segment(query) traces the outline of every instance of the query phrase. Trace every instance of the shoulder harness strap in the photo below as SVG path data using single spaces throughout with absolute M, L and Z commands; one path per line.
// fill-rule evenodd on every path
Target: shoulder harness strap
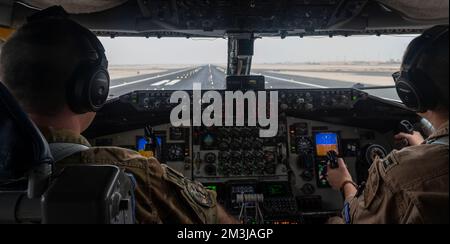
M 442 137 L 428 141 L 427 140 L 427 144 L 432 145 L 438 145 L 449 146 L 449 136 L 445 136 L 443 137 Z

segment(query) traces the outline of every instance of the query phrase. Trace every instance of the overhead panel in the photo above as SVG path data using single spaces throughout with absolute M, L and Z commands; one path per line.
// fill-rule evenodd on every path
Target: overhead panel
M 129 0 L 24 0 L 23 2 L 37 8 L 42 9 L 52 6 L 57 5 L 63 6 L 68 12 L 75 14 L 88 13 L 92 13 L 104 11 L 118 6 L 128 1 Z
M 429 0 L 425 1 L 421 0 L 379 0 L 379 2 L 387 6 L 392 9 L 397 11 L 403 14 L 403 16 L 410 20 L 421 21 L 439 21 L 439 20 L 448 22 L 449 18 L 449 0 Z

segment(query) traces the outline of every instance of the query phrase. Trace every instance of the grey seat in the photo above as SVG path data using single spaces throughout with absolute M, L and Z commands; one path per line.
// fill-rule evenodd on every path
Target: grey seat
M 52 170 L 54 162 L 50 148 L 45 139 L 37 128 L 24 112 L 4 85 L 0 82 L 0 223 L 7 223 L 18 224 L 22 223 L 53 224 L 63 223 L 88 224 L 125 224 L 134 222 L 133 191 L 132 181 L 125 173 L 115 166 L 83 166 L 67 168 L 57 175 L 53 174 Z

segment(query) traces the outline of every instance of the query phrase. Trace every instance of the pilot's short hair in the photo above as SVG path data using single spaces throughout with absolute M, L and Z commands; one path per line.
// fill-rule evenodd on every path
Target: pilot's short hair
M 66 85 L 73 75 L 78 64 L 82 59 L 87 49 L 78 35 L 79 31 L 73 30 L 67 22 L 55 19 L 43 19 L 45 20 L 35 21 L 26 24 L 15 32 L 11 37 L 4 45 L 0 54 L 0 81 L 5 84 L 23 107 L 26 112 L 42 115 L 51 116 L 58 114 L 67 106 L 66 97 Z

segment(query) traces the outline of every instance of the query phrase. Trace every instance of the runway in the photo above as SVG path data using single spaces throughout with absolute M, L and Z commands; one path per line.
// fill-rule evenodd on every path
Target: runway
M 194 66 L 182 69 L 175 69 L 153 74 L 112 80 L 110 90 L 110 97 L 112 98 L 120 96 L 136 90 L 193 90 L 193 83 L 201 83 L 203 90 L 220 90 L 225 89 L 226 72 L 224 67 L 213 65 L 204 65 L 202 66 Z M 350 88 L 357 84 L 353 79 L 346 80 L 341 78 L 336 80 L 306 76 L 290 74 L 285 74 L 275 71 L 266 70 L 253 70 L 253 75 L 264 75 L 266 78 L 266 89 L 313 89 L 336 88 Z M 389 99 L 398 100 L 398 97 L 394 89 L 380 89 L 376 90 L 368 90 L 369 93 L 378 96 Z M 385 78 L 387 74 L 375 72 L 348 73 L 348 76 L 366 77 L 370 76 L 373 80 L 378 77 Z

